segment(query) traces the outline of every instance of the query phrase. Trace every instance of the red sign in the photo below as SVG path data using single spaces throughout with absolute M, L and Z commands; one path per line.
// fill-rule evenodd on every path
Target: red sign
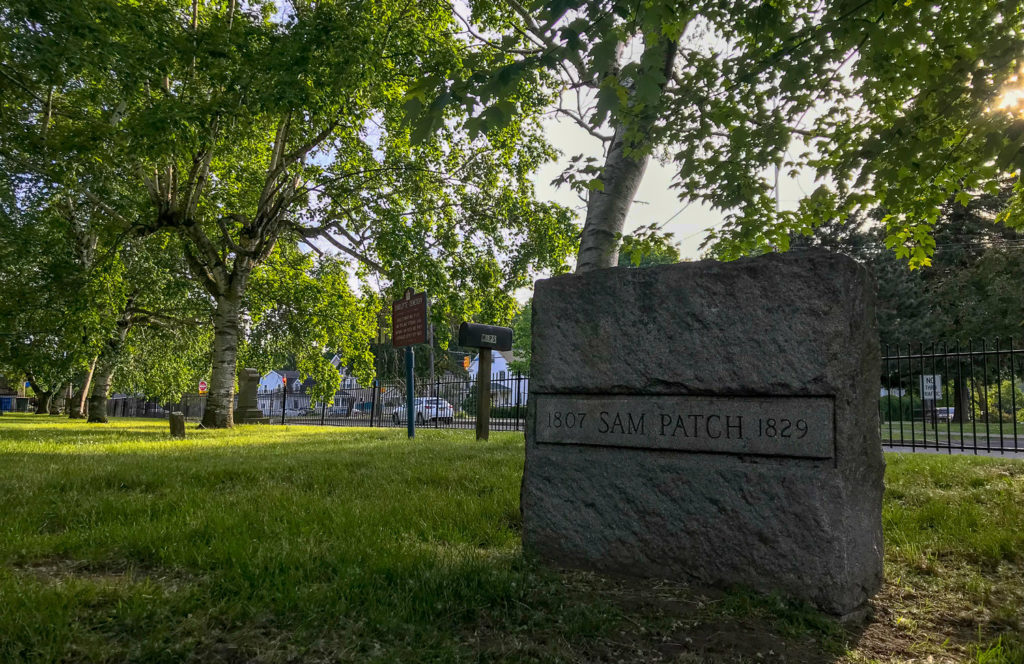
M 392 322 L 393 326 L 392 335 L 393 347 L 401 347 L 425 343 L 427 342 L 427 297 L 425 292 L 413 293 L 413 289 L 407 289 L 404 298 L 392 303 Z
M 208 384 L 206 380 L 201 380 L 198 386 L 200 395 L 206 394 L 208 390 Z

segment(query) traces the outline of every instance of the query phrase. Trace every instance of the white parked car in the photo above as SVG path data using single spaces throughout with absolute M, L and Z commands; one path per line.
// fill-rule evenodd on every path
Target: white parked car
M 433 397 L 421 397 L 414 400 L 415 416 L 417 424 L 422 424 L 433 421 L 452 423 L 455 409 L 444 399 Z M 392 415 L 393 422 L 397 424 L 406 420 L 406 407 L 404 403 L 396 407 Z

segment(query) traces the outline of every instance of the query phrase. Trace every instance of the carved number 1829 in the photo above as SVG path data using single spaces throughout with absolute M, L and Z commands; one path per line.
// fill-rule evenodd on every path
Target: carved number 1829
M 767 437 L 794 438 L 801 439 L 807 435 L 808 431 L 808 426 L 806 421 L 802 419 L 793 421 L 785 418 L 781 418 L 777 420 L 773 418 L 758 419 L 758 435 L 762 437 Z

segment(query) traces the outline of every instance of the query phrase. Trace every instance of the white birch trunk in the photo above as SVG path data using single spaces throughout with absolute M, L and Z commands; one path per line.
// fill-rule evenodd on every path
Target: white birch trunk
M 214 316 L 214 341 L 212 370 L 205 411 L 202 421 L 203 428 L 229 428 L 233 426 L 233 412 L 238 340 L 240 335 L 239 321 L 240 295 L 233 294 L 217 297 L 217 306 Z

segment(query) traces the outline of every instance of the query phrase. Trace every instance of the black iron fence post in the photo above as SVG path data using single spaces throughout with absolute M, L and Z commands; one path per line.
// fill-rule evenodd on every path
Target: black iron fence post
M 520 428 L 520 404 L 522 399 L 521 384 L 521 374 L 517 372 L 515 382 L 516 386 L 515 391 L 515 418 L 514 429 L 518 431 Z
M 374 427 L 374 420 L 376 415 L 377 405 L 377 395 L 378 389 L 377 385 L 378 381 L 374 380 L 372 384 L 371 391 L 371 400 L 370 423 L 370 427 Z
M 286 383 L 282 385 L 282 401 L 281 403 L 282 407 L 281 420 L 281 424 L 284 425 L 285 423 L 285 416 L 287 393 L 287 385 Z

